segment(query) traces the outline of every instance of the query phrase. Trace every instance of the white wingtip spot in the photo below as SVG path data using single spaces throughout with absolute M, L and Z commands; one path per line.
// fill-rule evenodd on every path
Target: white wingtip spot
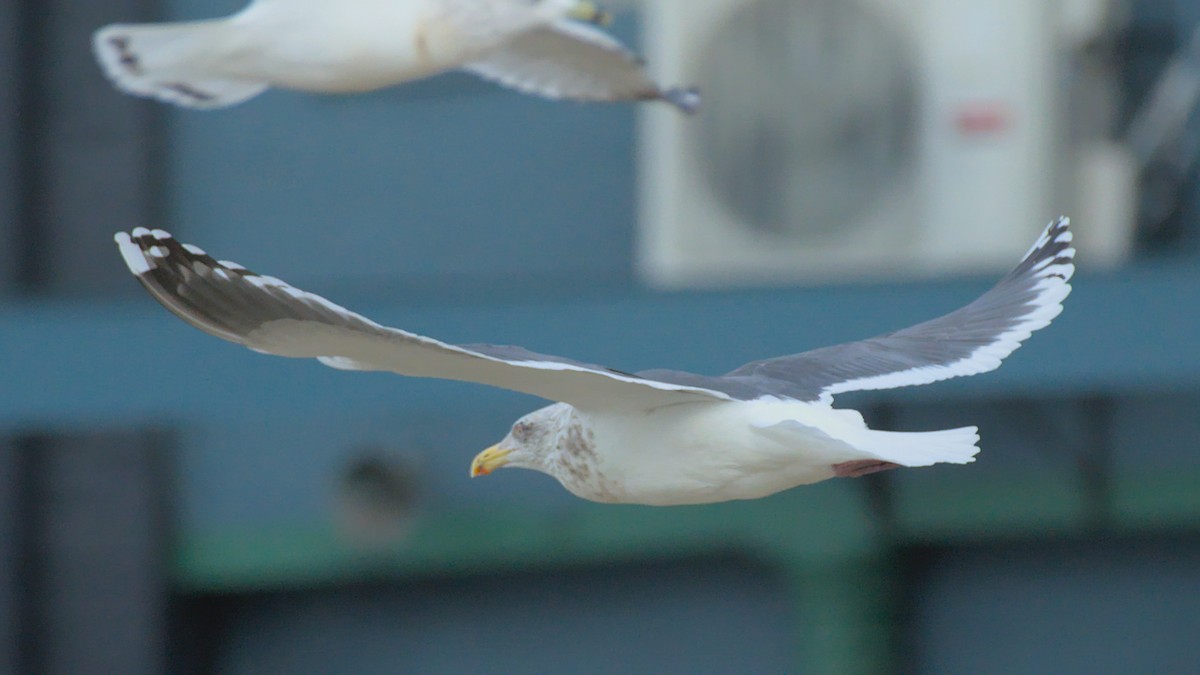
M 194 255 L 199 256 L 203 256 L 207 255 L 204 250 L 194 245 L 190 244 L 182 244 L 183 248 Z
M 131 272 L 136 275 L 145 275 L 155 268 L 154 264 L 147 260 L 141 249 L 133 241 L 129 234 L 119 231 L 114 237 L 124 261 Z M 133 236 L 139 236 L 135 228 Z

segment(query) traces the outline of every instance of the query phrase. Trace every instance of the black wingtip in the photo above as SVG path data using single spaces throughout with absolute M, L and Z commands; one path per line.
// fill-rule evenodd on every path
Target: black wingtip
M 1017 277 L 1032 273 L 1042 276 L 1055 276 L 1068 282 L 1074 272 L 1074 263 L 1075 249 L 1073 243 L 1073 235 L 1069 228 L 1070 217 L 1060 216 L 1049 224 L 1026 254 L 1006 279 Z
M 1060 216 L 1049 224 L 1027 255 L 1027 258 L 1040 259 L 1053 256 L 1065 258 L 1069 260 L 1074 257 L 1075 251 L 1073 244 L 1073 235 L 1070 229 L 1070 218 L 1066 216 Z
M 143 227 L 137 227 L 128 233 L 120 231 L 114 235 L 114 240 L 117 244 L 121 255 L 130 272 L 139 277 L 147 275 L 159 268 L 159 263 L 170 256 L 169 246 L 176 245 L 172 236 L 163 230 L 153 230 Z

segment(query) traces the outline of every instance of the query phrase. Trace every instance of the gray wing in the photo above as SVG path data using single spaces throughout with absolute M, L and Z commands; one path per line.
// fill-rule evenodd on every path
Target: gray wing
M 700 102 L 695 90 L 663 89 L 649 77 L 640 59 L 609 35 L 588 26 L 568 21 L 562 21 L 521 34 L 479 60 L 465 65 L 464 70 L 520 91 L 553 99 L 590 101 L 664 100 L 689 113 L 695 112 Z
M 168 232 L 138 228 L 129 233 L 118 233 L 115 238 L 127 266 L 152 296 L 181 319 L 207 333 L 263 353 L 283 356 L 316 358 L 326 365 L 345 370 L 388 371 L 404 375 L 477 382 L 589 408 L 649 408 L 695 401 L 722 401 L 730 398 L 720 392 L 644 379 L 633 375 L 556 356 L 538 354 L 519 347 L 484 345 L 456 346 L 380 324 L 273 277 L 256 274 L 235 263 L 216 260 L 197 247 L 178 243 Z
M 798 354 L 749 363 L 718 379 L 669 371 L 645 371 L 638 375 L 684 385 L 713 388 L 739 399 L 752 399 L 770 395 L 830 403 L 835 394 L 851 391 L 883 389 L 922 384 L 994 370 L 1035 331 L 1046 326 L 1062 311 L 1062 302 L 1069 293 L 1075 251 L 1067 217 L 1051 223 L 1019 264 L 992 289 L 967 306 L 936 319 L 875 338 L 818 349 Z

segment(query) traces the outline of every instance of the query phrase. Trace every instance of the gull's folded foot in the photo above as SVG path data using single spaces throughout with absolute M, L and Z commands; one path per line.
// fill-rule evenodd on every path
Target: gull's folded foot
M 900 467 L 900 465 L 894 463 L 876 460 L 856 460 L 833 465 L 834 472 L 836 477 L 846 477 L 855 478 Z

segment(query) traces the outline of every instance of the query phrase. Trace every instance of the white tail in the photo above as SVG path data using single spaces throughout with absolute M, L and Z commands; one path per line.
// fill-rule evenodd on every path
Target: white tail
M 919 467 L 942 463 L 964 464 L 972 462 L 979 451 L 977 444 L 979 440 L 977 426 L 926 432 L 901 432 L 873 430 L 865 426 L 861 415 L 856 411 L 845 409 L 823 409 L 820 420 L 810 416 L 804 422 L 794 419 L 751 425 L 756 429 L 771 436 L 785 445 L 795 444 L 806 449 L 808 453 L 832 464 L 870 459 L 880 460 L 908 467 Z
M 908 467 L 919 467 L 942 463 L 966 464 L 972 462 L 979 451 L 978 444 L 979 438 L 977 426 L 927 432 L 901 432 L 865 430 L 854 439 L 857 448 L 882 460 Z
M 228 23 L 224 20 L 159 24 L 113 24 L 97 30 L 93 38 L 94 53 L 105 73 L 119 89 L 131 94 L 153 98 L 189 108 L 216 108 L 234 105 L 259 94 L 267 88 L 266 83 L 227 79 L 209 72 L 222 43 Z

